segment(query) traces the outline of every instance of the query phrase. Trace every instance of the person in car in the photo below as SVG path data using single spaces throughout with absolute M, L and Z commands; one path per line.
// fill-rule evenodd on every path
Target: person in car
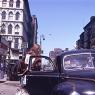
M 28 53 L 32 56 L 34 56 L 36 57 L 32 59 L 33 63 L 32 61 L 32 70 L 38 71 L 41 70 L 41 59 L 36 56 L 40 56 L 41 52 L 40 45 L 36 44 L 35 43 Z

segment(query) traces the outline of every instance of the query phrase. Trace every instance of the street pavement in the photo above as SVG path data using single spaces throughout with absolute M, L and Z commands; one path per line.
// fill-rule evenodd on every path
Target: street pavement
M 15 95 L 17 91 L 20 87 L 20 82 L 18 81 L 2 81 L 0 84 L 0 95 Z

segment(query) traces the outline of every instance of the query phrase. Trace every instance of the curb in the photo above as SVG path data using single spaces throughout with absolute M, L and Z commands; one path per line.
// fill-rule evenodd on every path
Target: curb
M 0 83 L 3 83 L 7 81 L 7 79 L 5 78 L 1 79 L 0 78 Z
M 0 81 L 0 83 L 4 83 L 6 81 Z
M 0 79 L 0 83 L 2 83 L 6 82 L 6 80 Z

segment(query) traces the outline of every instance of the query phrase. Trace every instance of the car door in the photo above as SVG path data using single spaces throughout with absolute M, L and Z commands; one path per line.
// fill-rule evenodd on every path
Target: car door
M 28 88 L 30 92 L 31 93 L 35 95 L 50 95 L 51 91 L 52 93 L 53 87 L 57 84 L 58 84 L 59 77 L 59 73 L 56 71 L 55 70 L 55 63 L 53 63 L 51 59 L 45 56 L 40 56 L 36 57 L 31 57 L 29 63 L 29 67 L 28 67 L 30 72 L 32 73 L 27 76 L 28 78 Z M 33 60 L 37 60 L 35 59 L 39 58 L 41 63 L 37 63 L 34 64 L 35 61 Z M 35 67 L 35 64 L 37 65 L 40 64 L 40 69 L 37 69 L 37 67 Z M 33 67 L 34 65 L 34 69 Z

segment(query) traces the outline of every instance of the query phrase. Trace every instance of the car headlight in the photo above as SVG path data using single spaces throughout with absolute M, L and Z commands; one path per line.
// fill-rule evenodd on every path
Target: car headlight
M 89 95 L 95 95 L 95 91 L 87 91 L 83 92 L 84 94 Z
M 24 86 L 26 85 L 26 74 L 25 76 L 21 77 L 21 85 Z
M 78 92 L 74 91 L 69 95 L 80 95 Z

